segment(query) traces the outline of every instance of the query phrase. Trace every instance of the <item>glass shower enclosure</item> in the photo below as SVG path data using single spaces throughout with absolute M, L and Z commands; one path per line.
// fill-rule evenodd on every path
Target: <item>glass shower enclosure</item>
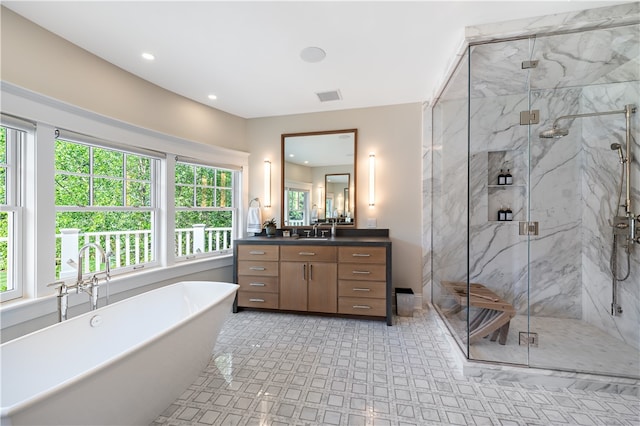
M 640 232 L 633 229 L 640 211 L 640 119 L 636 109 L 640 96 L 640 25 L 627 25 L 557 34 L 541 35 L 471 45 L 457 66 L 440 97 L 433 106 L 432 189 L 432 301 L 468 359 L 640 379 L 640 253 Z

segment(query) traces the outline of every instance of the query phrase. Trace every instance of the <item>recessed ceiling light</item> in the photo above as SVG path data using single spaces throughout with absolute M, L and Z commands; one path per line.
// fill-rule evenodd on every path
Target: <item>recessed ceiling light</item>
M 322 61 L 326 56 L 326 52 L 322 49 L 318 47 L 307 47 L 300 52 L 300 58 L 306 62 L 313 63 Z
M 214 94 L 209 94 L 208 97 L 210 100 L 216 100 L 217 98 L 218 97 Z
M 155 59 L 155 56 L 153 54 L 146 52 L 145 52 L 141 55 L 143 59 L 151 61 Z
M 310 161 L 306 160 L 305 159 L 304 164 L 308 164 L 309 162 Z

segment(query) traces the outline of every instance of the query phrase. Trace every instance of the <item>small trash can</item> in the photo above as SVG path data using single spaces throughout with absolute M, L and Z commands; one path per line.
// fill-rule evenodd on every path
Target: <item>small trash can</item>
M 414 307 L 414 293 L 412 289 L 408 288 L 395 288 L 396 296 L 397 316 L 413 317 Z

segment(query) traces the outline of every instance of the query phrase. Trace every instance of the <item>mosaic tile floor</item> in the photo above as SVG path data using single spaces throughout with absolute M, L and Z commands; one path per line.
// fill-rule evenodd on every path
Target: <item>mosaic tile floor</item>
M 554 389 L 508 382 L 485 381 L 479 382 L 463 378 L 456 366 L 446 335 L 430 311 L 418 311 L 413 318 L 394 317 L 394 326 L 388 327 L 384 322 L 261 312 L 242 311 L 229 317 L 217 342 L 211 362 L 197 380 L 153 422 L 151 426 L 168 425 L 354 425 L 640 425 L 640 400 L 635 396 L 562 389 Z
M 638 350 L 612 337 L 595 327 L 581 320 L 541 317 L 528 317 L 519 314 L 511 320 L 506 346 L 500 345 L 487 339 L 482 339 L 471 346 L 471 359 L 518 364 L 528 364 L 541 368 L 561 368 L 566 370 L 600 374 L 609 374 L 624 377 L 640 377 L 640 356 Z M 531 331 L 538 333 L 539 346 L 530 348 L 530 355 L 526 345 L 519 345 L 519 331 L 527 332 L 529 320 L 531 325 Z M 462 312 L 454 317 L 449 317 L 450 323 L 458 336 L 466 334 L 466 313 Z M 459 339 L 462 345 L 466 345 L 466 340 Z

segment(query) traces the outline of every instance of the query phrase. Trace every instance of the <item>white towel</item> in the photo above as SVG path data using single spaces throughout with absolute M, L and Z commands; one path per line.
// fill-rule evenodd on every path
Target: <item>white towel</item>
M 262 226 L 261 211 L 259 207 L 249 207 L 248 211 L 247 222 L 247 232 L 260 233 L 262 232 Z

